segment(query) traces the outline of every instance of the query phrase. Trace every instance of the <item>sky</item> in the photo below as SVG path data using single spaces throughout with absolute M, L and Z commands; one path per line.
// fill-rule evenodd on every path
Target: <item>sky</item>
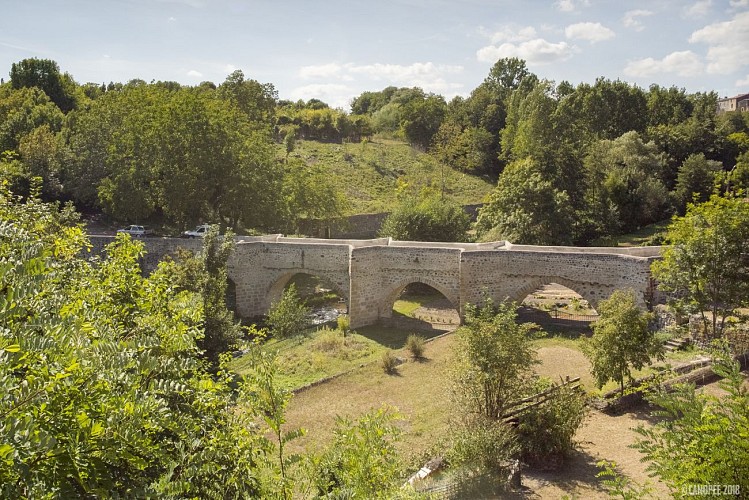
M 646 89 L 652 84 L 681 87 L 690 92 L 716 91 L 720 97 L 749 93 L 749 0 L 452 0 L 0 0 L 0 77 L 7 79 L 12 63 L 32 57 L 56 60 L 63 72 L 69 72 L 78 83 L 126 82 L 132 79 L 173 81 L 192 86 L 208 80 L 220 85 L 233 70 L 242 70 L 246 78 L 273 84 L 281 99 L 319 99 L 348 111 L 351 100 L 365 91 L 378 91 L 388 86 L 419 87 L 447 98 L 466 96 L 482 82 L 495 62 L 502 57 L 522 57 L 531 73 L 555 82 L 594 83 L 597 77 L 626 81 Z

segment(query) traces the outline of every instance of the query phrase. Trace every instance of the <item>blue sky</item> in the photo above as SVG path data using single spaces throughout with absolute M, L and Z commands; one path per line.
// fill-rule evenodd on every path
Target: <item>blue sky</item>
M 549 0 L 545 1 L 471 0 L 327 0 L 4 0 L 0 25 L 0 76 L 7 78 L 12 63 L 30 57 L 53 59 L 79 83 L 142 80 L 171 80 L 192 86 L 206 80 L 219 84 L 235 69 L 241 69 L 246 77 L 275 85 L 281 99 L 320 99 L 347 110 L 351 99 L 366 90 L 380 90 L 388 85 L 417 86 L 447 97 L 466 95 L 483 81 L 497 58 L 514 56 L 525 59 L 530 70 L 541 77 L 558 82 L 591 83 L 599 76 L 627 81 L 646 88 L 652 83 L 686 88 L 688 92 L 715 91 L 724 97 L 749 92 L 749 0 Z

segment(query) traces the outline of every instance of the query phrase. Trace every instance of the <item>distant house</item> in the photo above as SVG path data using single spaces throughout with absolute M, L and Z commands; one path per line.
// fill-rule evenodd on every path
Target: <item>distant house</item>
M 749 111 L 749 94 L 741 94 L 734 97 L 719 99 L 718 102 L 718 113 L 733 111 Z

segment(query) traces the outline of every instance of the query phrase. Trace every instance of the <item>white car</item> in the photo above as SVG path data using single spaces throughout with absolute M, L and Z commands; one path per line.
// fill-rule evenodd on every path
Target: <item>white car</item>
M 133 237 L 143 237 L 151 234 L 151 231 L 140 225 L 131 225 L 127 227 L 122 229 L 118 229 L 116 233 L 124 233 L 129 234 Z
M 201 238 L 205 236 L 210 229 L 211 225 L 201 225 L 196 227 L 196 228 L 192 230 L 186 231 L 182 234 L 183 237 L 192 238 Z

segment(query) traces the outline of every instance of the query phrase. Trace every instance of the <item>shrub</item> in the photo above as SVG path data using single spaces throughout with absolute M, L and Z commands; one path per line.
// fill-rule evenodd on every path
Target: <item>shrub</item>
M 496 477 L 506 477 L 515 458 L 520 449 L 516 434 L 510 426 L 502 422 L 492 419 L 480 414 L 474 414 L 465 418 L 451 428 L 450 435 L 452 444 L 447 453 L 447 458 L 450 463 L 465 479 L 490 471 L 496 473 Z
M 392 374 L 397 373 L 398 359 L 395 355 L 392 350 L 388 350 L 383 353 L 381 359 L 381 364 L 383 371 L 387 374 Z
M 413 359 L 417 360 L 423 358 L 424 353 L 425 349 L 425 341 L 424 337 L 414 334 L 412 334 L 407 337 L 406 346 L 407 350 L 411 353 Z
M 420 201 L 416 202 L 412 198 L 408 198 L 395 208 L 391 214 L 384 220 L 379 233 L 380 237 L 391 237 L 396 240 L 417 241 L 467 241 L 467 232 L 470 226 L 470 219 L 461 206 L 452 200 L 445 199 L 425 193 Z
M 342 332 L 343 336 L 346 336 L 350 331 L 350 317 L 346 315 L 342 315 L 337 317 L 337 326 L 338 330 Z
M 298 335 L 304 332 L 310 324 L 309 317 L 309 310 L 299 298 L 297 294 L 295 285 L 293 284 L 284 291 L 282 299 L 272 305 L 267 317 L 267 322 L 273 335 L 277 338 L 286 338 Z
M 313 347 L 317 350 L 325 352 L 337 352 L 345 347 L 345 340 L 339 335 L 337 331 L 324 327 L 317 335 L 312 344 Z
M 584 420 L 587 411 L 586 398 L 582 391 L 565 386 L 554 391 L 552 396 L 547 400 L 539 405 L 531 408 L 519 416 L 518 435 L 522 450 L 522 457 L 525 462 L 536 465 L 541 465 L 545 468 L 556 469 L 569 455 L 573 448 L 573 436 Z M 534 390 L 538 393 L 548 389 L 553 386 L 549 381 L 539 380 Z

